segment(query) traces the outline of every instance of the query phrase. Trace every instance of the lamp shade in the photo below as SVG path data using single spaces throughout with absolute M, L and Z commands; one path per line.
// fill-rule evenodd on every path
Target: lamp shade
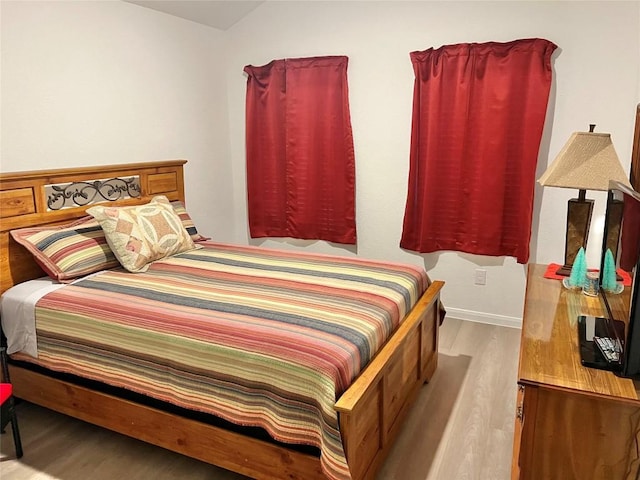
M 547 169 L 537 182 L 544 186 L 570 188 L 582 190 L 608 190 L 609 180 L 615 180 L 630 187 L 629 180 L 621 165 L 611 140 L 610 134 L 606 133 L 580 132 L 574 132 L 551 165 Z

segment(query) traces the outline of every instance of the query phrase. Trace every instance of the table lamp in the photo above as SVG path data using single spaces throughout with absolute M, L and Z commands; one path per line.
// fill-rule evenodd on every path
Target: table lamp
M 608 191 L 609 180 L 616 180 L 630 187 L 629 181 L 621 165 L 611 140 L 610 133 L 594 133 L 595 125 L 590 125 L 590 132 L 574 132 L 550 166 L 537 181 L 543 186 L 579 189 L 578 198 L 573 198 L 568 201 L 564 264 L 556 273 L 560 275 L 569 276 L 576 256 L 581 247 L 586 248 L 594 200 L 586 198 L 586 190 L 597 190 Z M 617 243 L 617 237 L 610 242 Z

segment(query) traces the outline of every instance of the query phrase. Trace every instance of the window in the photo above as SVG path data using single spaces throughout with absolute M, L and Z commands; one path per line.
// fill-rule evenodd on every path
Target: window
M 415 77 L 408 191 L 401 244 L 403 248 L 420 252 L 451 250 L 483 255 L 516 257 L 520 264 L 528 261 L 537 157 L 543 130 L 552 76 L 551 55 L 557 46 L 544 39 L 526 39 L 506 43 L 460 44 L 411 53 Z

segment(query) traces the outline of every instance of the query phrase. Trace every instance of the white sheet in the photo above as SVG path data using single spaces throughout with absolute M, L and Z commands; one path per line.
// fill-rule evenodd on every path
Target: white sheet
M 7 340 L 7 354 L 22 352 L 38 358 L 35 320 L 35 308 L 38 301 L 46 294 L 66 285 L 57 282 L 48 277 L 41 278 L 21 283 L 7 290 L 0 299 L 0 312 L 2 316 L 2 328 Z

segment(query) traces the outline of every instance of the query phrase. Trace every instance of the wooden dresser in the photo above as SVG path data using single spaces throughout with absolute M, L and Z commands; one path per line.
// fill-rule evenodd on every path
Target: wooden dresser
M 580 314 L 604 316 L 604 308 L 599 297 L 589 297 L 578 291 L 570 291 L 562 287 L 561 281 L 543 278 L 545 265 L 529 265 L 521 341 L 518 377 L 518 389 L 512 470 L 512 479 L 543 480 L 640 480 L 640 400 L 639 383 L 620 378 L 609 372 L 583 367 L 580 360 L 577 327 L 577 319 Z M 624 297 L 620 296 L 620 304 L 611 308 L 623 308 Z

